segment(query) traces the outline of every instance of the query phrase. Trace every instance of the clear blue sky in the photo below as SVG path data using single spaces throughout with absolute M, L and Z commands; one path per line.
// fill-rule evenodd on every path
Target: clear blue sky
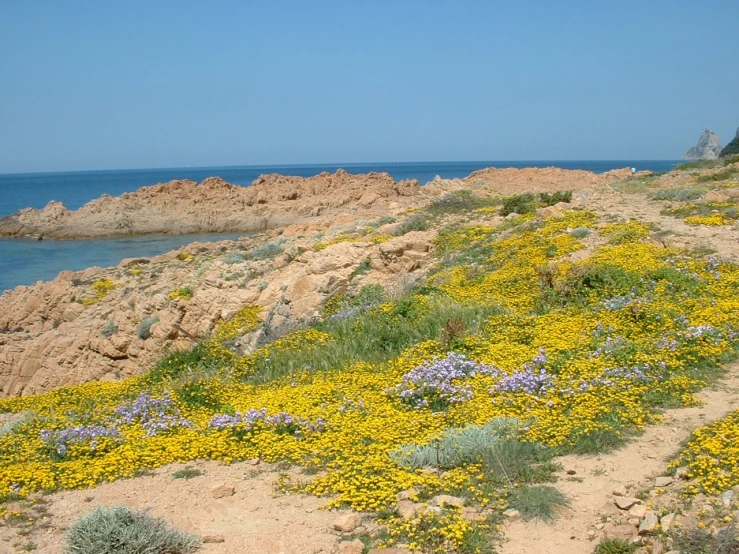
M 739 125 L 739 1 L 664 0 L 616 1 L 462 1 L 404 0 L 270 1 L 0 0 L 0 172 L 158 167 L 385 161 L 609 159 L 678 159 L 705 127 L 712 128 L 726 145 Z

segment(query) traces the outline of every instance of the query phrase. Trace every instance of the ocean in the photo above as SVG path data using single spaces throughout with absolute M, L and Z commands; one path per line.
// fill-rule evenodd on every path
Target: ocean
M 556 167 L 603 172 L 616 168 L 635 167 L 640 170 L 667 171 L 680 162 L 673 160 L 544 161 L 414 162 L 398 163 L 247 166 L 94 171 L 49 173 L 0 174 L 0 218 L 26 207 L 42 208 L 51 200 L 61 201 L 70 209 L 76 209 L 103 194 L 115 196 L 146 186 L 178 179 L 188 179 L 199 182 L 210 176 L 218 176 L 233 184 L 248 186 L 261 174 L 276 173 L 309 177 L 325 171 L 333 172 L 340 168 L 352 173 L 382 171 L 390 173 L 396 180 L 415 179 L 424 184 L 438 175 L 444 178 L 465 177 L 473 171 L 487 167 Z M 28 285 L 40 280 L 52 280 L 62 269 L 79 270 L 93 266 L 107 267 L 116 265 L 124 258 L 158 255 L 194 241 L 216 241 L 240 236 L 207 234 L 183 236 L 153 236 L 75 241 L 0 239 L 0 292 L 21 285 Z

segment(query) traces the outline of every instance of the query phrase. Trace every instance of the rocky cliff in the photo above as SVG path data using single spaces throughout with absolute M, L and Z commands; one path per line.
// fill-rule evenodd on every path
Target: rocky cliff
M 279 227 L 322 217 L 329 218 L 340 212 L 354 209 L 373 210 L 385 214 L 408 206 L 421 189 L 417 181 L 395 181 L 388 173 L 351 174 L 339 169 L 335 174 L 325 173 L 309 178 L 293 177 L 274 174 L 261 176 L 249 187 L 236 186 L 216 177 L 208 178 L 199 184 L 188 180 L 179 180 L 147 187 L 116 197 L 105 195 L 88 203 L 76 211 L 70 211 L 61 203 L 52 201 L 42 210 L 28 208 L 0 220 L 0 236 L 11 237 L 34 235 L 64 239 L 123 236 L 147 234 L 188 234 L 210 232 L 247 232 Z
M 721 152 L 722 147 L 721 147 L 718 135 L 708 129 L 704 129 L 696 146 L 689 148 L 682 158 L 686 160 L 717 159 Z

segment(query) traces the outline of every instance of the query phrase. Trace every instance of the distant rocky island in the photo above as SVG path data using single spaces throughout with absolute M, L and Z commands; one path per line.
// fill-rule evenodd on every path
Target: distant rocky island
M 696 145 L 688 149 L 682 158 L 689 161 L 704 160 L 711 160 L 718 159 L 722 152 L 719 136 L 709 129 L 704 129 Z

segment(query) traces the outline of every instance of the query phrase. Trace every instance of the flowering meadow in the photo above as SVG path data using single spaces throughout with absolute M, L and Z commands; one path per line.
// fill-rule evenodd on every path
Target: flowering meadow
M 403 542 L 425 552 L 485 552 L 479 536 L 496 532 L 494 523 L 521 482 L 496 477 L 476 462 L 434 471 L 401 463 L 398 452 L 434 443 L 449 430 L 509 417 L 521 423 L 516 440 L 551 453 L 596 452 L 615 446 L 649 423 L 659 421 L 661 408 L 694 403 L 694 395 L 734 353 L 739 335 L 739 266 L 714 257 L 704 258 L 649 242 L 649 228 L 637 222 L 602 225 L 594 213 L 574 210 L 561 217 L 522 216 L 499 227 L 469 226 L 445 228 L 436 239 L 437 262 L 426 281 L 403 297 L 391 299 L 380 290 L 336 301 L 324 320 L 286 335 L 246 356 L 235 347 L 238 338 L 258 326 L 258 307 L 248 307 L 192 351 L 169 354 L 150 372 L 121 382 L 89 383 L 38 395 L 0 401 L 0 412 L 29 412 L 14 431 L 0 436 L 0 498 L 23 496 L 36 491 L 88 487 L 177 461 L 213 459 L 226 463 L 254 458 L 303 466 L 310 479 L 282 483 L 283 488 L 327 497 L 327 505 L 379 513 L 390 529 L 384 543 Z M 455 506 L 406 521 L 393 514 L 397 493 L 411 488 L 419 501 L 443 492 L 460 495 L 489 515 L 478 521 L 466 520 Z M 734 448 L 722 429 L 707 430 L 701 448 Z M 729 481 L 712 481 L 706 487 L 720 487 Z M 588 228 L 587 240 L 574 231 Z M 737 426 L 735 416 L 721 425 Z

